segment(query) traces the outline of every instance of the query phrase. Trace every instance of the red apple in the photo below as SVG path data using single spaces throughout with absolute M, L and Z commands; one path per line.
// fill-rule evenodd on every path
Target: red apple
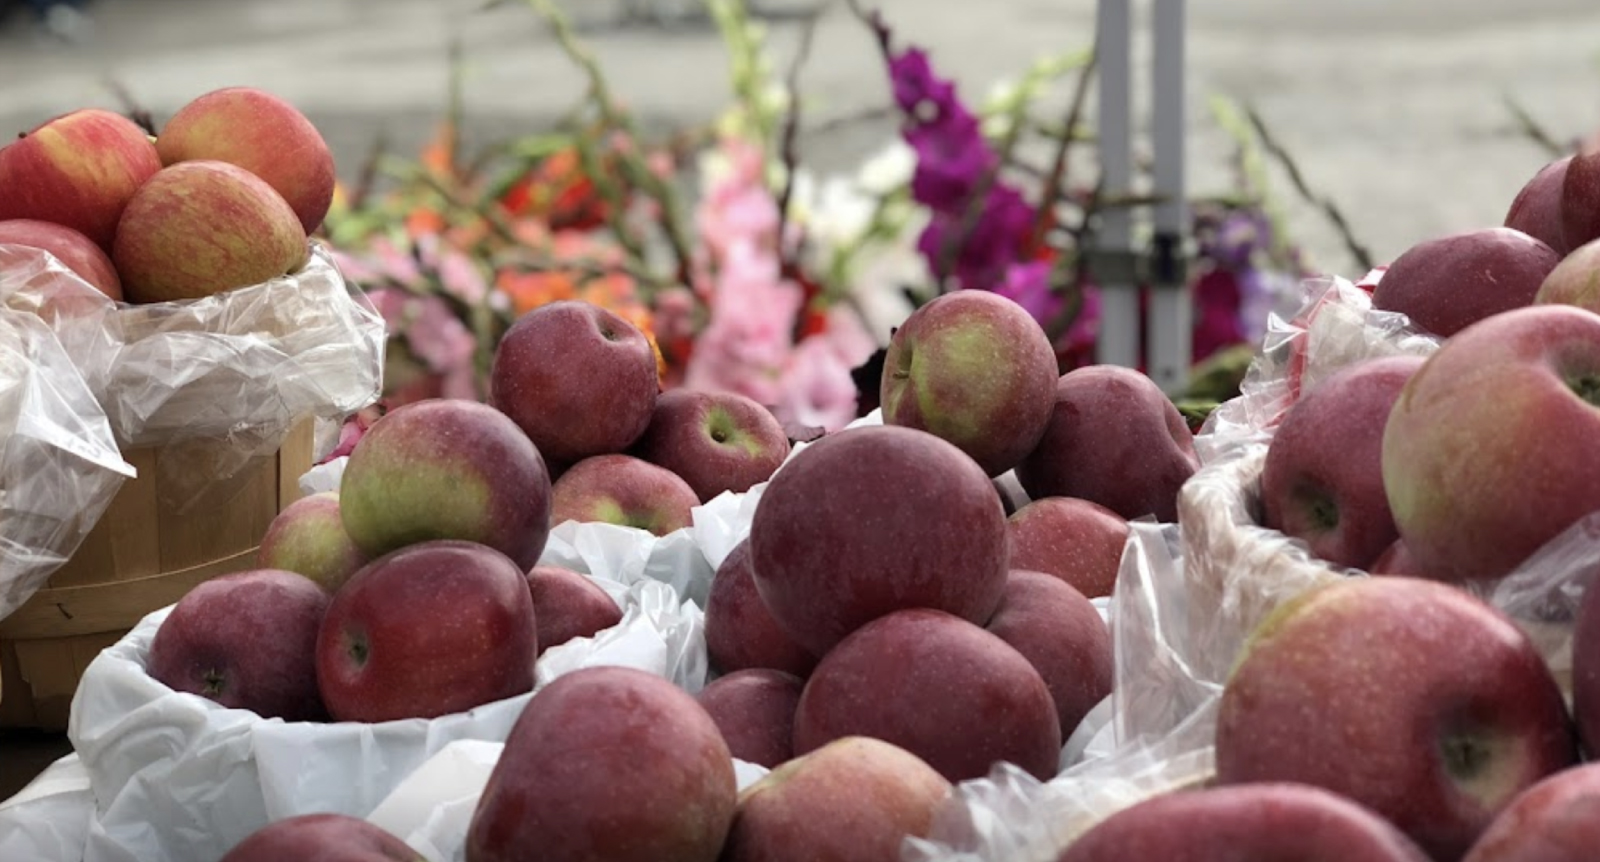
M 1374 308 L 1403 313 L 1416 326 L 1440 337 L 1450 337 L 1469 325 L 1504 311 L 1531 304 L 1543 281 L 1562 256 L 1540 240 L 1513 228 L 1498 227 L 1460 232 L 1417 243 L 1406 250 L 1389 265 L 1372 294 Z
M 163 166 L 145 130 L 127 118 L 107 110 L 89 108 L 59 116 L 26 133 L 0 150 L 0 220 L 29 219 L 55 223 L 82 232 L 103 250 L 110 252 L 122 212 L 137 190 Z
M 320 626 L 330 602 L 328 593 L 313 581 L 289 571 L 258 569 L 221 576 L 197 585 L 180 599 L 158 629 L 150 647 L 147 669 L 152 677 L 176 691 L 200 695 L 226 707 L 249 710 L 264 717 L 295 721 L 316 721 L 326 716 L 316 683 L 315 647 Z
M 791 446 L 783 427 L 771 411 L 749 397 L 733 392 L 715 392 L 678 388 L 660 394 L 648 428 L 632 450 L 636 456 L 676 473 L 692 488 L 701 502 L 707 502 L 725 492 L 743 493 L 755 484 L 767 481 L 788 456 Z
M 1595 849 L 1600 846 L 1600 763 L 1589 763 L 1555 773 L 1525 790 L 1493 821 L 1461 862 L 1586 862 L 1595 858 Z
M 1545 278 L 1534 300 L 1536 304 L 1560 304 L 1573 305 L 1591 311 L 1600 312 L 1600 240 L 1594 240 L 1570 251 Z
M 1457 580 L 1495 579 L 1508 573 L 1541 546 L 1589 513 L 1600 509 L 1600 372 L 1600 315 L 1565 305 L 1539 305 L 1505 312 L 1463 330 L 1443 344 L 1406 385 L 1386 424 L 1382 452 L 1385 490 L 1399 531 L 1419 567 L 1439 578 Z
M 1129 531 L 1128 520 L 1103 506 L 1086 500 L 1066 497 L 1047 497 L 1026 504 L 1008 519 L 1012 568 L 1041 572 L 1055 576 L 1089 598 L 1109 597 L 1114 589 Z
M 918 308 L 895 330 L 885 356 L 880 396 L 884 423 L 927 431 L 951 442 L 975 460 L 992 477 L 1011 470 L 1036 447 L 1050 418 L 1059 365 L 1048 336 L 1031 314 L 1014 301 L 985 290 L 962 290 L 941 295 Z
M 63 266 L 113 300 L 122 300 L 121 282 L 112 262 L 103 250 L 85 235 L 71 228 L 49 222 L 27 219 L 0 220 L 0 246 L 9 244 L 33 248 L 48 252 Z
M 1346 579 L 1315 589 L 1279 609 L 1253 634 L 1222 693 L 1215 740 L 1216 780 L 1223 785 L 1281 781 L 1311 784 L 1345 795 L 1394 823 L 1440 862 L 1457 860 L 1521 790 L 1577 761 L 1574 738 L 1561 690 L 1534 644 L 1511 619 L 1462 589 L 1437 582 L 1396 576 Z
M 1425 862 L 1429 858 L 1406 836 L 1374 812 L 1350 800 L 1320 788 L 1290 783 L 1264 783 L 1168 792 L 1131 805 L 1092 827 L 1056 858 L 1056 862 L 1132 862 L 1136 860 L 1168 860 L 1172 862 L 1241 862 L 1245 860 L 1311 862 Z
M 1021 653 L 1040 674 L 1054 702 L 1063 740 L 1071 736 L 1086 714 L 1111 693 L 1114 673 L 1113 646 L 1110 631 L 1093 604 L 1081 593 L 1056 576 L 1015 569 L 1009 575 L 1002 603 L 985 628 Z
M 1016 475 L 1032 500 L 1054 496 L 1081 498 L 1097 503 L 1128 519 L 1152 515 L 1162 522 L 1175 522 L 1177 492 L 1198 467 L 1190 428 L 1169 398 L 1145 375 L 1133 369 L 1109 365 L 1095 365 L 1075 369 L 1060 377 L 1056 385 L 1054 412 L 1036 449 L 1017 468 Z
M 588 667 L 564 674 L 535 694 L 517 721 L 479 799 L 465 842 L 465 862 L 517 862 L 534 858 L 544 862 L 715 862 L 722 847 L 735 812 L 737 796 L 733 760 L 714 722 L 693 697 L 666 680 L 631 667 Z
M 580 573 L 557 566 L 535 566 L 527 575 L 537 626 L 538 656 L 553 647 L 579 637 L 591 637 L 620 623 L 623 617 L 622 609 L 600 586 Z
M 1545 243 L 1558 253 L 1564 255 L 1572 249 L 1566 243 L 1562 209 L 1562 191 L 1567 169 L 1572 157 L 1566 156 L 1544 165 L 1524 186 L 1515 197 L 1504 219 L 1504 226 L 1521 231 Z
M 308 239 L 296 216 L 280 195 L 262 180 L 242 168 L 216 161 L 188 161 L 164 168 L 144 183 L 128 202 L 119 220 L 112 255 L 129 301 L 143 303 L 202 298 L 236 288 L 254 285 L 298 271 L 309 257 Z
M 592 456 L 576 463 L 555 481 L 552 491 L 552 524 L 560 524 L 567 521 L 608 523 L 643 529 L 661 537 L 692 525 L 692 510 L 699 505 L 699 499 L 692 488 L 676 473 L 632 456 L 613 454 Z
M 275 95 L 250 87 L 231 87 L 208 92 L 182 106 L 161 128 L 155 146 L 164 166 L 191 160 L 217 160 L 238 166 L 261 178 L 285 199 L 308 235 L 318 230 L 332 202 L 336 178 L 334 160 L 330 149 L 316 128 L 299 110 Z
M 1569 161 L 1562 180 L 1561 199 L 1561 211 L 1564 241 L 1569 249 L 1575 249 L 1600 237 L 1600 144 L 1591 137 Z
M 1591 581 L 1584 591 L 1573 627 L 1572 666 L 1572 697 L 1574 717 L 1584 749 L 1592 760 L 1600 756 L 1600 590 L 1592 585 L 1598 581 Z
M 406 718 L 430 718 L 462 711 L 530 691 L 533 686 L 537 627 L 532 599 L 522 570 L 497 550 L 471 542 L 444 540 L 421 543 L 384 555 L 360 570 L 337 592 L 329 606 L 316 642 L 316 678 L 329 712 L 338 721 L 380 722 Z
M 336 590 L 371 558 L 349 537 L 343 523 L 337 492 L 322 492 L 296 500 L 280 512 L 270 524 L 258 547 L 257 560 L 259 566 L 296 572 L 312 579 L 331 591 Z
M 430 399 L 397 407 L 372 424 L 352 449 L 340 485 L 340 506 L 343 523 L 351 538 L 372 557 L 431 539 L 460 539 L 483 543 L 509 556 L 524 572 L 536 565 L 548 538 L 552 488 L 542 455 L 507 417 L 487 405 L 460 399 Z
M 412 849 L 398 837 L 369 822 L 349 815 L 334 813 L 315 813 L 291 817 L 271 823 L 253 833 L 223 856 L 220 862 L 354 862 L 429 862 L 426 858 Z
M 1403 539 L 1396 539 L 1367 569 L 1372 575 L 1402 575 L 1426 578 L 1430 576 L 1418 564 L 1407 548 Z
M 569 300 L 545 304 L 519 317 L 498 343 L 491 370 L 491 402 L 511 418 L 551 462 L 565 466 L 595 455 L 622 453 L 637 441 L 650 423 L 660 388 L 656 355 L 647 337 L 636 326 L 615 313 L 591 303 Z
M 752 667 L 711 680 L 695 698 L 716 723 L 733 757 L 772 769 L 792 758 L 794 717 L 805 684 L 800 678 L 782 671 Z
M 795 716 L 794 754 L 804 755 L 842 737 L 860 735 L 888 741 L 921 758 L 951 782 L 984 777 L 997 762 L 1011 763 L 1044 781 L 1057 774 L 1062 743 L 1060 724 L 1048 686 L 1027 658 L 995 634 L 946 612 L 918 608 L 891 613 L 862 626 L 826 654 L 808 680 Z
M 914 755 L 889 743 L 865 737 L 847 737 L 833 742 L 776 769 L 745 790 L 719 862 L 875 862 L 900 859 L 900 847 L 907 837 L 925 837 L 930 830 L 938 810 L 950 796 L 950 783 Z
M 981 625 L 999 604 L 1009 568 L 1006 526 L 1000 502 L 985 471 L 952 444 L 927 432 L 895 426 L 862 426 L 830 434 L 798 453 L 772 478 L 755 509 L 749 538 L 756 586 L 772 617 L 791 638 L 819 657 L 866 622 L 904 608 L 928 608 L 946 611 Z
M 1344 367 L 1301 396 L 1286 412 L 1270 442 L 1261 479 L 1262 524 L 1304 541 L 1314 556 L 1338 566 L 1365 568 L 1399 538 L 1383 482 L 1382 447 L 1385 424 L 1405 384 L 1425 362 L 1421 356 L 1396 356 L 1366 360 Z
M 748 537 L 738 543 L 716 570 L 706 603 L 704 624 L 708 657 L 713 667 L 725 673 L 754 668 L 765 668 L 787 672 L 804 679 L 816 665 L 817 658 L 788 635 L 776 623 L 756 587 L 749 543 Z

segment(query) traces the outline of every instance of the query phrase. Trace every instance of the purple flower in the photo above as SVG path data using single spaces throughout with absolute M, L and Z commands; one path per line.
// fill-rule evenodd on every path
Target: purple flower
M 906 129 L 903 136 L 917 154 L 917 165 L 911 181 L 911 190 L 914 200 L 937 211 L 951 212 L 960 211 L 975 193 L 982 179 L 995 169 L 998 159 L 982 138 L 974 120 L 971 132 L 947 125 L 912 126 Z
M 1053 290 L 1051 279 L 1052 266 L 1046 260 L 1012 265 L 1006 269 L 1002 282 L 993 291 L 1012 300 L 1029 312 L 1032 317 L 1043 325 L 1048 326 L 1065 306 L 1065 298 Z
M 935 212 L 919 238 L 918 248 L 936 271 L 948 265 L 961 288 L 991 290 L 1001 283 L 1008 267 L 1018 264 L 1035 215 L 1033 210 L 1014 189 L 997 185 L 990 190 L 976 219 L 969 224 L 965 209 L 952 213 Z M 953 258 L 947 260 L 952 241 L 956 243 Z
M 936 76 L 925 52 L 915 47 L 890 56 L 889 71 L 896 101 L 905 115 L 904 138 L 918 156 L 911 184 L 912 198 L 930 209 L 932 217 L 918 240 L 918 248 L 938 276 L 953 276 L 960 288 L 995 290 L 1007 281 L 1010 267 L 1026 265 L 1027 248 L 1038 213 L 1017 190 L 996 176 L 1000 159 L 984 137 L 977 117 L 958 100 L 953 83 Z
M 953 83 L 935 76 L 925 52 L 915 47 L 890 57 L 889 70 L 894 98 L 901 111 L 919 121 L 935 123 L 954 116 L 970 116 L 969 112 L 957 100 Z

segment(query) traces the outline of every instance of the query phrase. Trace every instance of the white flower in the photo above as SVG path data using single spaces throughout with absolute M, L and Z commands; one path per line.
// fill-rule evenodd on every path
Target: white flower
M 893 328 L 902 324 L 915 307 L 904 291 L 926 287 L 930 280 L 926 262 L 911 242 L 890 244 L 874 244 L 857 255 L 849 277 L 851 294 L 865 325 L 880 345 L 888 345 Z
M 858 188 L 867 195 L 882 196 L 904 187 L 910 182 L 916 167 L 916 154 L 912 147 L 897 136 L 885 147 L 865 161 L 858 170 L 855 181 Z

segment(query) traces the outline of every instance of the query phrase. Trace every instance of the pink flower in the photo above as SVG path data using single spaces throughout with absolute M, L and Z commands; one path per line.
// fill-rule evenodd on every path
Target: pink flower
M 413 352 L 435 372 L 447 372 L 464 366 L 470 369 L 477 344 L 475 337 L 444 300 L 433 294 L 415 299 L 414 311 L 415 317 L 405 331 L 407 341 Z

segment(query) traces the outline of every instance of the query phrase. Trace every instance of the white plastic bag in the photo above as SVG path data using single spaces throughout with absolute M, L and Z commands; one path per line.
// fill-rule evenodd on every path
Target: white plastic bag
M 95 659 L 86 671 L 74 701 L 68 733 L 87 770 L 100 806 L 85 847 L 85 862 L 213 862 L 244 837 L 269 822 L 303 813 L 334 811 L 364 818 L 404 780 L 449 743 L 461 740 L 499 741 L 505 738 L 531 693 L 451 716 L 380 723 L 287 723 L 170 690 L 143 672 L 149 644 L 169 608 L 147 616 L 129 635 Z M 596 525 L 571 524 L 556 528 L 542 562 L 567 565 L 589 574 L 624 607 L 624 621 L 592 638 L 580 638 L 546 651 L 536 668 L 539 687 L 567 671 L 590 665 L 630 665 L 668 678 L 691 692 L 703 686 L 706 669 L 702 613 L 655 576 L 668 561 L 684 559 L 676 545 L 666 545 L 658 558 L 652 552 L 664 541 L 638 530 L 595 531 Z
M 32 862 L 80 862 L 95 806 L 88 771 L 74 753 L 53 763 L 15 796 L 0 802 L 0 860 L 28 860 Z

